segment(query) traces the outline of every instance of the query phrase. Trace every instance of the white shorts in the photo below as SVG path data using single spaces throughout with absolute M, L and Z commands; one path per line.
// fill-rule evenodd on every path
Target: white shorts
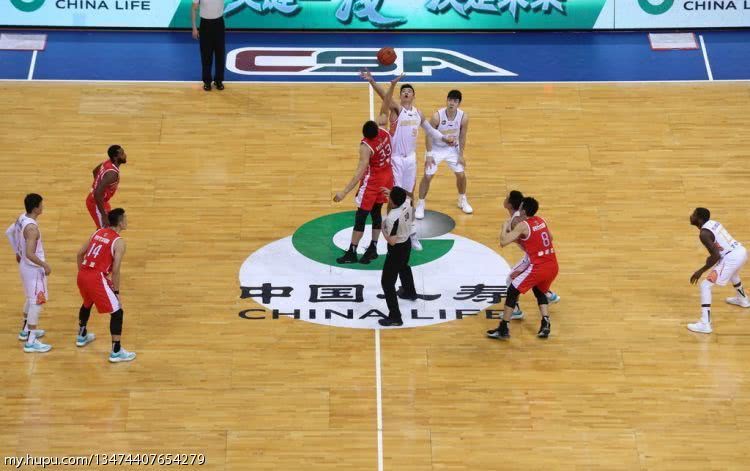
M 416 153 L 413 152 L 405 156 L 393 154 L 392 157 L 392 164 L 394 179 L 394 185 L 402 188 L 408 192 L 413 192 L 416 184 L 416 175 L 417 171 L 416 158 Z
M 39 305 L 46 303 L 48 297 L 47 284 L 47 277 L 44 273 L 44 269 L 40 267 L 30 266 L 22 262 L 19 266 L 20 275 L 24 287 L 25 297 L 33 303 Z
M 747 252 L 744 246 L 739 246 L 723 257 L 712 269 L 707 277 L 707 280 L 720 286 L 725 286 L 728 282 L 734 278 L 738 278 L 739 272 L 747 261 Z
M 458 152 L 452 148 L 433 148 L 432 154 L 435 164 L 425 167 L 425 175 L 431 176 L 436 173 L 441 162 L 445 161 L 454 173 L 459 173 L 464 172 L 464 167 L 458 163 L 459 157 Z

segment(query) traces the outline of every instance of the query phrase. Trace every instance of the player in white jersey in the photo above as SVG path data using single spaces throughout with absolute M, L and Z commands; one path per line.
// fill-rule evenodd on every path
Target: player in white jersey
M 520 191 L 511 190 L 503 203 L 503 207 L 507 210 L 510 215 L 510 226 L 512 230 L 516 225 L 525 219 L 520 212 L 524 196 Z M 511 281 L 524 272 L 530 264 L 528 256 L 524 253 L 524 257 L 516 264 L 512 267 L 506 285 L 510 286 Z M 560 302 L 560 296 L 550 290 L 546 294 L 549 304 L 554 304 Z M 521 319 L 525 316 L 520 308 L 520 303 L 517 303 L 510 319 Z
M 465 172 L 465 164 L 464 151 L 467 137 L 469 120 L 468 115 L 459 108 L 462 100 L 462 93 L 458 90 L 451 90 L 447 96 L 446 107 L 439 110 L 433 115 L 429 124 L 434 127 L 444 136 L 452 136 L 459 146 L 450 146 L 441 140 L 435 141 L 428 136 L 426 138 L 426 149 L 424 175 L 419 185 L 419 201 L 416 208 L 415 215 L 416 219 L 423 219 L 426 204 L 425 200 L 433 177 L 436 173 L 441 162 L 446 161 L 455 174 L 458 193 L 458 206 L 464 213 L 469 214 L 473 213 L 473 209 L 467 201 L 466 192 L 467 182 Z
M 38 225 L 37 220 L 43 211 L 43 199 L 40 195 L 32 193 L 25 196 L 24 203 L 26 212 L 20 215 L 18 219 L 6 230 L 6 234 L 15 253 L 25 293 L 24 316 L 23 328 L 18 336 L 19 340 L 24 340 L 24 351 L 28 353 L 42 353 L 50 350 L 51 346 L 37 340 L 44 335 L 44 330 L 36 330 L 43 304 L 47 302 L 47 277 L 51 272 L 50 266 L 46 263 L 41 235 Z
M 415 92 L 413 86 L 409 84 L 403 84 L 400 89 L 400 103 L 392 102 L 389 116 L 392 147 L 392 163 L 394 178 L 394 185 L 406 190 L 411 198 L 416 185 L 417 164 L 416 159 L 416 149 L 418 137 L 418 130 L 420 125 L 430 137 L 438 141 L 443 141 L 450 145 L 456 145 L 454 139 L 448 136 L 444 136 L 432 126 L 424 116 L 414 105 Z M 377 94 L 384 100 L 387 92 L 377 84 L 369 71 L 365 70 L 361 74 L 362 78 L 368 81 Z M 416 225 L 413 225 L 414 231 L 411 238 L 412 246 L 415 250 L 422 250 L 416 234 Z
M 714 285 L 725 286 L 730 280 L 737 292 L 737 296 L 725 299 L 727 303 L 737 305 L 745 308 L 750 307 L 750 301 L 746 295 L 738 272 L 747 262 L 747 252 L 743 245 L 736 241 L 720 223 L 710 219 L 710 211 L 705 208 L 696 208 L 690 217 L 691 225 L 698 227 L 700 232 L 699 238 L 710 254 L 704 266 L 697 270 L 690 278 L 691 284 L 696 284 L 707 270 L 711 270 L 708 276 L 700 283 L 701 305 L 701 318 L 699 322 L 688 324 L 687 328 L 694 332 L 710 334 L 712 332 L 711 315 L 712 290 Z

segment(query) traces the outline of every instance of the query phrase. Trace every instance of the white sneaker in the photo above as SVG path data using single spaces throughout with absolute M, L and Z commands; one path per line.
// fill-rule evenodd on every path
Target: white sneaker
M 96 337 L 94 333 L 93 333 L 88 332 L 86 336 L 77 336 L 76 342 L 76 346 L 79 347 L 83 347 L 88 344 L 94 341 Z
M 710 323 L 706 323 L 699 321 L 700 322 L 688 324 L 687 327 L 690 331 L 708 334 L 712 333 L 712 328 Z
M 420 200 L 415 209 L 415 218 L 419 220 L 424 219 L 425 215 L 425 202 L 424 200 Z
M 416 251 L 422 251 L 423 249 L 422 245 L 418 238 L 417 239 L 416 235 L 412 235 L 410 238 L 411 244 L 412 249 Z
M 519 320 L 524 318 L 524 314 L 522 310 L 520 308 L 520 304 L 516 304 L 516 306 L 514 310 L 511 315 L 511 320 Z
M 750 307 L 750 300 L 746 297 L 735 296 L 733 297 L 726 298 L 726 302 L 729 304 L 736 305 L 741 307 L 746 308 Z
M 29 331 L 20 331 L 18 336 L 18 340 L 22 340 L 24 341 L 28 340 L 29 335 Z M 44 330 L 40 329 L 35 329 L 36 338 L 40 338 L 44 336 L 46 332 Z
M 458 208 L 460 208 L 463 212 L 467 214 L 471 214 L 473 213 L 473 209 L 469 203 L 468 202 L 466 197 L 464 196 L 459 196 L 458 199 Z
M 136 353 L 128 351 L 121 347 L 120 346 L 120 351 L 116 353 L 115 352 L 111 352 L 109 357 L 109 361 L 113 363 L 120 362 L 128 362 L 134 360 L 136 356 Z
M 50 345 L 42 343 L 38 340 L 35 340 L 33 344 L 25 343 L 23 348 L 24 352 L 29 353 L 44 353 L 50 351 L 52 347 Z
M 549 304 L 554 304 L 560 302 L 560 296 L 552 291 L 548 291 L 546 294 Z

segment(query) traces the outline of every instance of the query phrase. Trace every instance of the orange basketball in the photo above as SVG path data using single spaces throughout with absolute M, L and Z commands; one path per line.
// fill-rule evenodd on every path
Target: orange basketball
M 377 59 L 379 63 L 384 66 L 388 66 L 393 64 L 397 60 L 397 55 L 392 47 L 384 47 L 379 50 L 377 54 Z

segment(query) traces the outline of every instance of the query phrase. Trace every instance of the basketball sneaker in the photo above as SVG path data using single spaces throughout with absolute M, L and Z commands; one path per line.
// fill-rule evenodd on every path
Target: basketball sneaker
M 741 307 L 746 308 L 750 307 L 750 301 L 747 297 L 736 296 L 732 297 L 726 298 L 726 302 L 729 304 L 736 305 Z
M 693 332 L 709 334 L 712 333 L 712 328 L 710 323 L 706 323 L 700 320 L 699 322 L 688 324 L 687 327 L 689 330 Z
M 120 351 L 116 353 L 112 351 L 109 356 L 109 361 L 113 363 L 120 362 L 128 362 L 134 360 L 136 356 L 136 353 L 128 351 L 121 347 L 120 346 Z
M 24 330 L 20 331 L 18 336 L 18 340 L 22 340 L 24 341 L 28 340 L 29 335 L 29 331 L 22 331 Z M 40 338 L 44 336 L 46 332 L 44 330 L 40 329 L 36 329 L 35 334 L 36 334 L 36 338 Z
M 521 304 L 517 303 L 511 315 L 511 320 L 519 320 L 524 318 L 524 314 L 522 310 L 520 309 L 520 305 Z
M 402 326 L 403 322 L 401 318 L 395 319 L 397 318 L 393 318 L 389 317 L 388 318 L 379 320 L 378 323 L 381 326 L 387 327 L 394 326 Z
M 541 323 L 540 328 L 537 335 L 540 338 L 548 338 L 550 334 L 551 326 L 551 324 L 548 317 L 543 317 Z
M 45 344 L 39 341 L 40 340 L 36 340 L 31 344 L 25 343 L 23 348 L 24 352 L 29 353 L 43 353 L 47 352 L 51 350 L 51 345 Z
M 469 203 L 465 195 L 459 195 L 457 204 L 460 209 L 466 214 L 471 214 L 473 213 L 473 209 Z
M 495 329 L 486 331 L 486 335 L 490 338 L 502 340 L 510 338 L 510 335 L 508 325 L 506 322 L 501 321 L 500 325 Z
M 76 341 L 76 346 L 79 347 L 83 347 L 88 344 L 94 341 L 96 337 L 95 334 L 91 333 L 86 333 L 88 334 L 84 336 L 78 335 Z
M 550 304 L 554 304 L 560 302 L 560 298 L 561 299 L 559 295 L 549 290 L 546 294 L 548 301 Z
M 420 200 L 417 205 L 415 209 L 415 218 L 419 220 L 424 219 L 425 215 L 425 200 Z
M 378 257 L 377 249 L 375 248 L 371 245 L 365 252 L 362 256 L 359 261 L 359 263 L 364 264 L 368 264 L 373 260 L 377 259 Z
M 407 293 L 404 287 L 402 286 L 397 290 L 397 294 L 398 298 L 406 300 L 416 301 L 418 298 L 418 296 L 416 292 L 412 293 Z
M 356 263 L 358 262 L 357 255 L 355 252 L 350 251 L 346 251 L 344 255 L 336 259 L 337 264 L 345 264 Z
M 418 251 L 422 251 L 423 247 L 416 235 L 412 235 L 410 238 L 411 246 L 413 250 Z

